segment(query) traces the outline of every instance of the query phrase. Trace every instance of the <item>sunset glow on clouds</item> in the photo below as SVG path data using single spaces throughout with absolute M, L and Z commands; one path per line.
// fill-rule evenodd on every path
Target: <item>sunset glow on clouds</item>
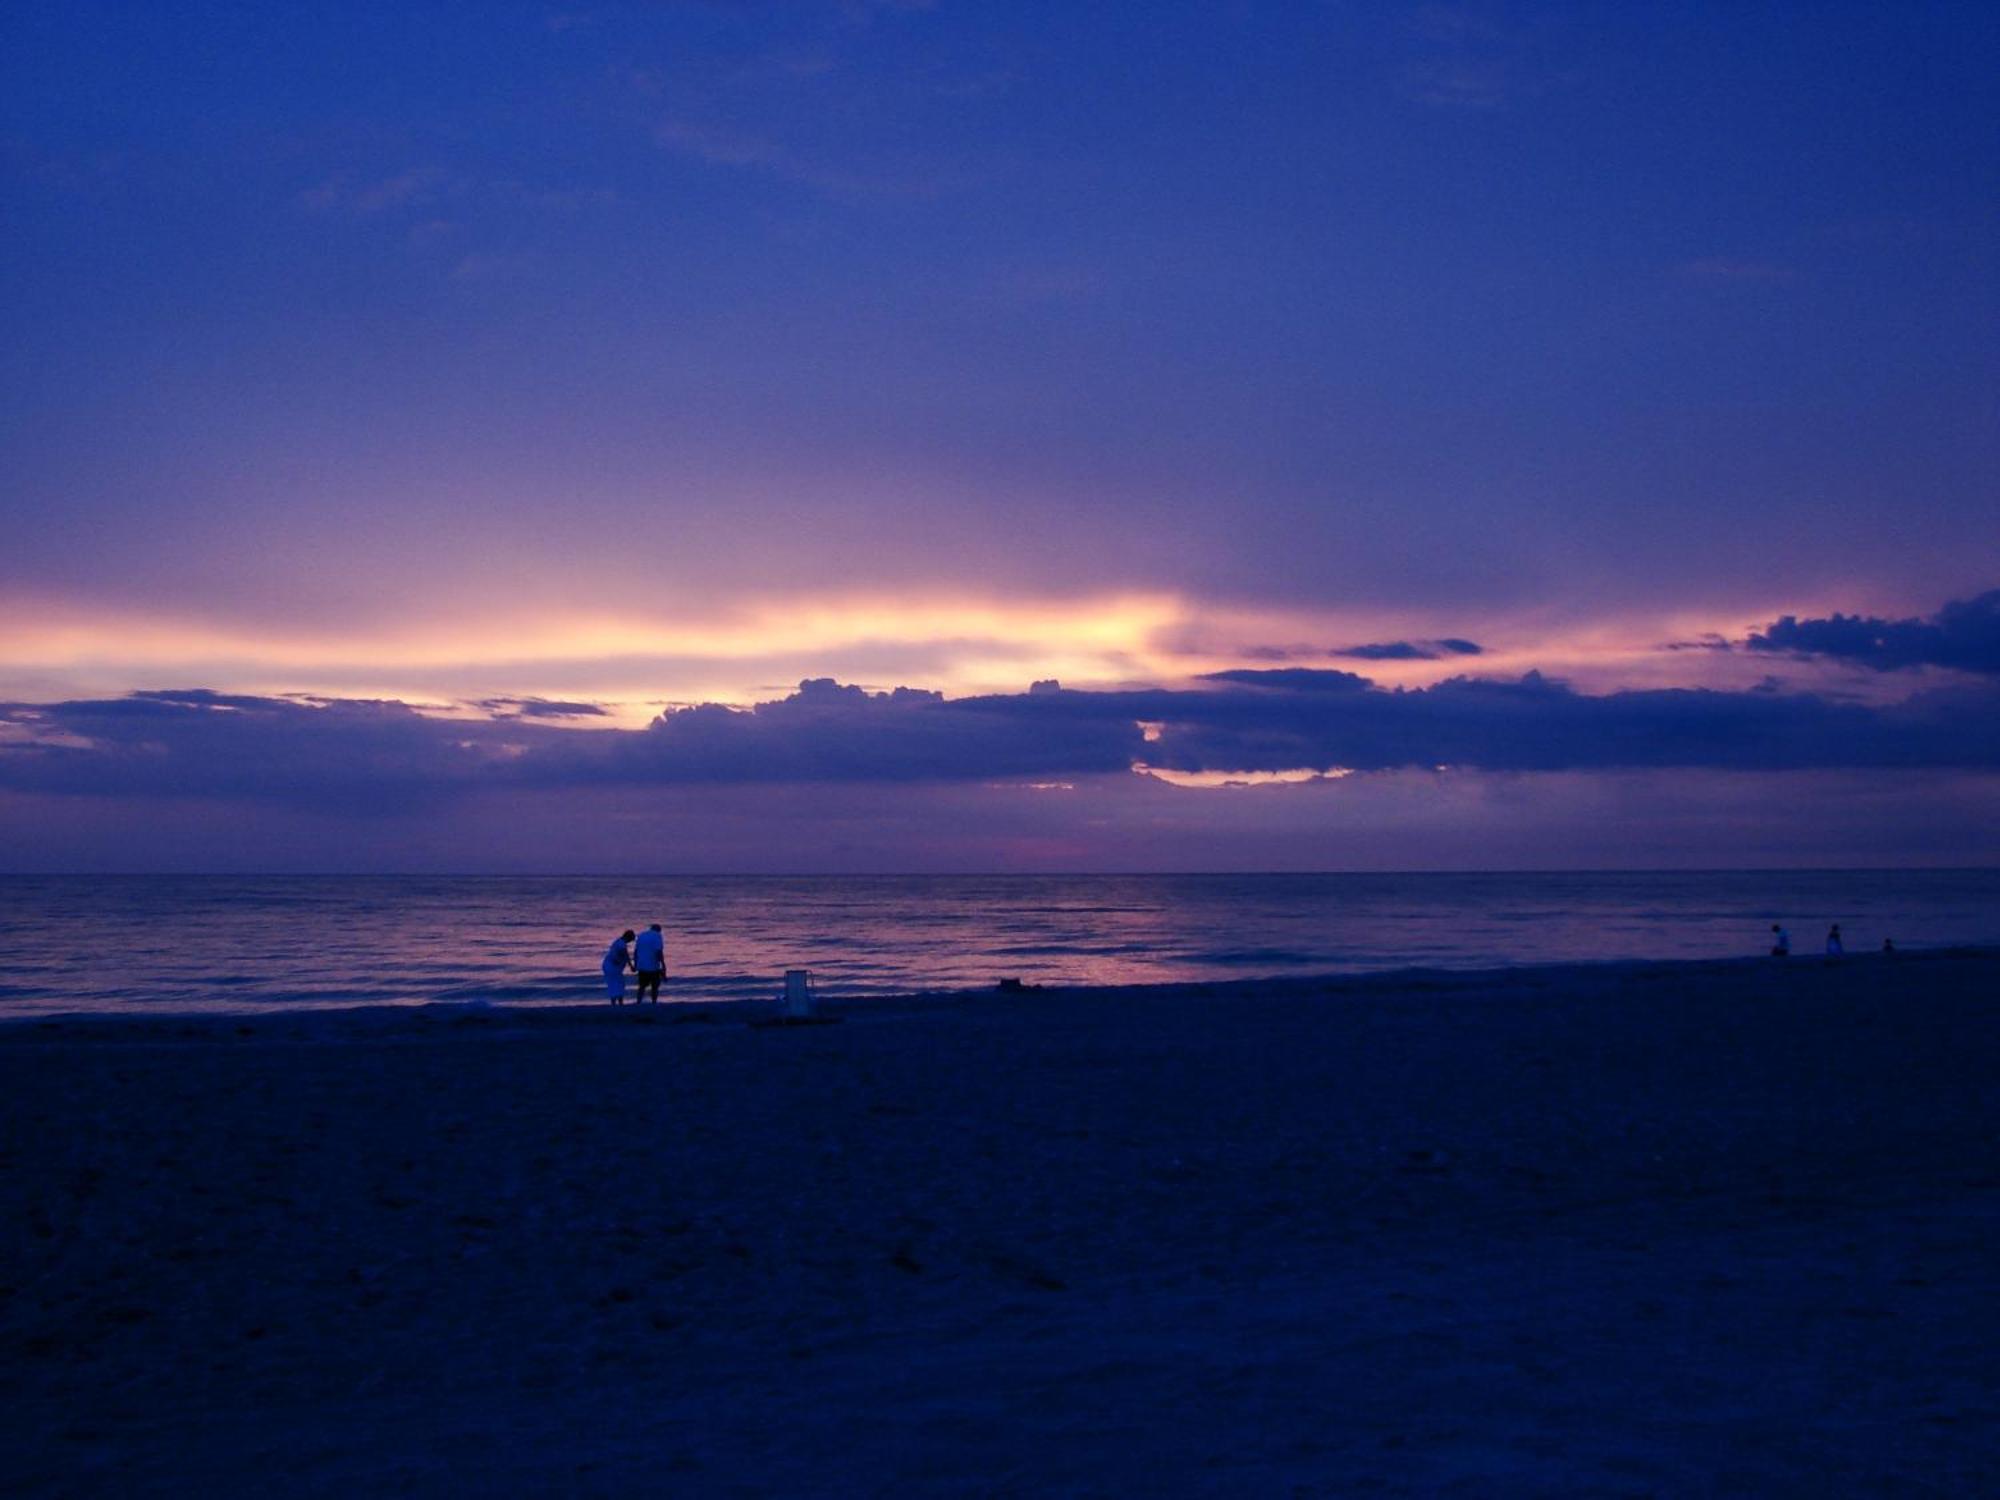
M 884 686 L 917 683 L 955 695 L 1010 691 L 1050 677 L 1080 687 L 1185 682 L 1213 671 L 1287 663 L 1359 670 L 1388 685 L 1420 686 L 1470 672 L 1484 677 L 1544 669 L 1596 686 L 1747 685 L 1769 674 L 1769 660 L 1666 647 L 1688 640 L 1742 640 L 1755 624 L 1677 619 L 1625 622 L 1537 638 L 1532 620 L 1490 645 L 1459 637 L 1398 636 L 1395 618 L 1193 607 L 1166 596 L 1040 601 L 920 601 L 894 596 L 752 605 L 689 617 L 518 615 L 335 632 L 291 633 L 127 610 L 50 607 L 15 612 L 0 639 L 0 692 L 26 697 L 199 683 L 222 691 L 404 697 L 443 705 L 482 697 L 588 695 L 624 722 L 643 721 L 665 703 L 752 704 L 803 672 Z
M 1487 6 L 1441 55 L 1435 17 L 1397 7 L 782 7 L 604 5 L 553 24 L 537 6 L 285 16 L 212 6 L 26 5 L 0 60 L 1 273 L 11 324 L 0 358 L 0 839 L 22 865 L 258 866 L 271 861 L 442 868 L 568 860 L 603 808 L 652 827 L 679 867 L 839 867 L 1352 867 L 1357 863 L 1992 859 L 1996 350 L 1984 327 L 2000 253 L 1990 212 L 1993 29 L 1965 8 L 1716 14 L 1694 28 L 1661 14 Z
M 17 621 L 0 647 L 0 677 L 78 683 L 200 681 L 230 690 L 447 695 L 585 693 L 622 705 L 696 702 L 749 703 L 768 691 L 773 676 L 817 666 L 848 677 L 908 673 L 957 692 L 998 689 L 1049 675 L 1108 682 L 1152 671 L 1161 656 L 1150 644 L 1178 613 L 1170 600 L 1122 599 L 1036 605 L 827 598 L 678 619 L 519 615 L 344 633 L 284 635 L 199 622 L 72 611 L 68 618 Z

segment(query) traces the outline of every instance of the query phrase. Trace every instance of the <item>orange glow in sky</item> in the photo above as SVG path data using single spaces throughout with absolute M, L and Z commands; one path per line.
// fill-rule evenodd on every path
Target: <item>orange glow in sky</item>
M 1485 653 L 1426 661 L 1362 660 L 1332 654 L 1338 645 L 1438 635 L 1438 622 L 1194 606 L 1167 594 L 1072 599 L 837 597 L 755 604 L 704 617 L 547 613 L 422 621 L 338 631 L 273 629 L 221 620 L 16 605 L 0 622 L 0 695 L 28 699 L 107 694 L 142 688 L 205 686 L 225 691 L 395 698 L 439 707 L 501 695 L 586 699 L 610 710 L 592 725 L 644 723 L 665 705 L 703 701 L 742 705 L 781 696 L 804 676 L 831 676 L 877 688 L 911 685 L 962 695 L 1022 691 L 1032 681 L 1054 677 L 1068 686 L 1184 685 L 1220 669 L 1286 666 L 1353 671 L 1388 686 L 1420 686 L 1461 673 L 1513 676 L 1532 667 L 1602 687 L 1711 679 L 1717 671 L 1762 672 L 1768 664 L 1659 650 L 1663 640 L 1741 629 L 1739 622 L 1673 619 L 1536 630 L 1533 622 L 1445 622 L 1485 642 Z

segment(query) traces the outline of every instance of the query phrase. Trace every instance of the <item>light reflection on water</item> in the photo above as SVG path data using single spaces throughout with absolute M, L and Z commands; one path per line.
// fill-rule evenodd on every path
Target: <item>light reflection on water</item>
M 1771 921 L 1786 922 L 1800 954 L 1815 952 L 1829 922 L 1840 921 L 1851 953 L 1878 947 L 1886 934 L 1905 947 L 2000 941 L 2000 871 L 1253 876 L 540 878 L 320 877 L 0 877 L 0 1012 L 20 1014 L 162 1006 L 181 1009 L 481 1000 L 560 1004 L 597 998 L 600 953 L 618 929 L 660 920 L 668 934 L 672 994 L 684 999 L 751 998 L 773 994 L 784 968 L 809 967 L 829 995 L 988 987 L 998 979 L 1094 985 L 1560 961 L 1732 956 L 1761 952 Z

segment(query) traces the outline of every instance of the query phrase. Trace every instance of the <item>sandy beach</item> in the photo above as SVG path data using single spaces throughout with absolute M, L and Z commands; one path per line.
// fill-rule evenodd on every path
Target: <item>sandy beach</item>
M 0 1031 L 0 1387 L 10 1494 L 579 1494 L 1980 1495 L 2000 1467 L 2000 956 L 1991 952 L 1392 976 L 1357 980 L 917 998 L 844 1006 L 840 1025 L 759 1029 L 742 1008 L 439 1009 L 231 1018 L 21 1022 Z

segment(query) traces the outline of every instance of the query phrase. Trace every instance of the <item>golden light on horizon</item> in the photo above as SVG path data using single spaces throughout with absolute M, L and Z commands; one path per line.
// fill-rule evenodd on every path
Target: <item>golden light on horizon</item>
M 617 617 L 597 610 L 467 614 L 350 629 L 276 627 L 192 616 L 101 612 L 17 602 L 0 617 L 0 697 L 92 696 L 146 688 L 211 687 L 224 692 L 394 698 L 446 714 L 494 696 L 584 699 L 606 710 L 573 728 L 641 725 L 666 707 L 702 702 L 745 705 L 786 695 L 802 677 L 831 676 L 878 690 L 903 684 L 961 696 L 1022 691 L 1033 681 L 1054 678 L 1071 687 L 1188 686 L 1212 672 L 1279 667 L 1353 671 L 1387 687 L 1421 687 L 1455 674 L 1517 675 L 1531 667 L 1582 678 L 1713 673 L 1732 664 L 1707 652 L 1662 653 L 1663 627 L 1683 639 L 1733 628 L 1711 620 L 1644 620 L 1536 635 L 1472 624 L 1487 648 L 1477 654 L 1386 661 L 1345 655 L 1329 645 L 1270 646 L 1270 642 L 1347 643 L 1433 636 L 1410 616 L 1294 612 L 1194 604 L 1167 593 L 1122 593 L 1083 598 L 1001 599 L 847 595 L 795 601 L 751 601 L 719 613 Z
M 1356 774 L 1351 768 L 1339 767 L 1316 769 L 1307 767 L 1256 771 L 1182 771 L 1152 766 L 1141 762 L 1131 767 L 1135 773 L 1179 787 L 1195 789 L 1213 789 L 1295 784 L 1341 780 Z
M 48 668 L 102 661 L 157 663 L 229 658 L 295 667 L 360 660 L 399 668 L 661 656 L 749 660 L 795 651 L 883 643 L 982 642 L 1065 653 L 1082 660 L 1100 652 L 1143 651 L 1150 636 L 1182 615 L 1181 605 L 1166 596 L 1114 596 L 1080 601 L 973 602 L 834 599 L 801 605 L 752 607 L 702 619 L 634 620 L 579 613 L 510 618 L 489 616 L 407 624 L 393 630 L 321 632 L 224 625 L 186 617 L 20 610 L 0 640 L 0 661 Z

